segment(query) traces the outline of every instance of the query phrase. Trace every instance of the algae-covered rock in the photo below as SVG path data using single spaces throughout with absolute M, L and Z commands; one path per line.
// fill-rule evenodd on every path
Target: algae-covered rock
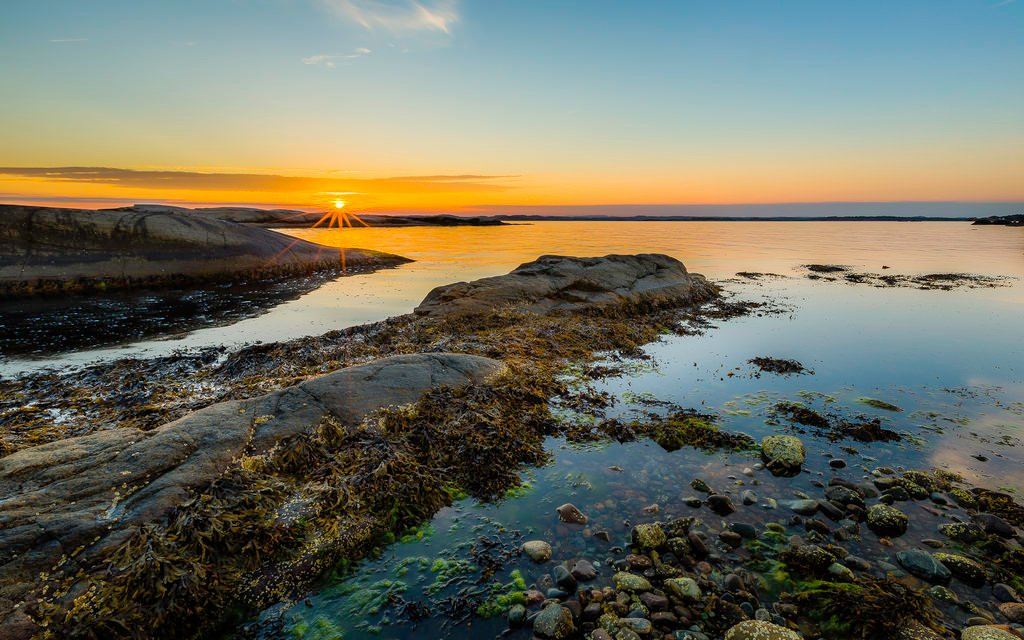
M 761 444 L 761 453 L 768 469 L 777 475 L 793 475 L 798 474 L 806 456 L 806 450 L 800 439 L 794 436 L 784 435 L 771 435 L 763 438 Z
M 965 628 L 961 633 L 961 640 L 1020 640 L 1021 637 L 1011 632 L 1005 627 L 994 625 L 976 625 Z
M 616 588 L 623 591 L 636 592 L 652 591 L 652 585 L 647 579 L 641 576 L 627 572 L 619 572 L 614 575 L 613 580 Z
M 739 623 L 730 628 L 725 635 L 725 640 L 802 640 L 802 636 L 796 632 L 781 626 L 766 621 L 754 620 L 748 620 Z
M 4 519 L 0 534 L 0 632 L 8 613 L 2 604 L 21 601 L 32 592 L 40 575 L 50 571 L 62 556 L 69 573 L 125 540 L 139 526 L 156 521 L 191 498 L 193 489 L 207 486 L 245 455 L 256 455 L 269 451 L 283 439 L 311 430 L 327 416 L 352 429 L 370 413 L 385 406 L 412 403 L 435 385 L 459 386 L 483 380 L 503 368 L 499 362 L 480 356 L 436 353 L 397 356 L 340 370 L 263 396 L 216 404 L 149 431 L 133 428 L 112 429 L 23 449 L 0 459 L 0 510 Z
M 584 258 L 548 255 L 520 266 L 509 274 L 439 287 L 430 292 L 415 310 L 416 315 L 431 317 L 462 317 L 487 313 L 499 308 L 511 305 L 536 313 L 610 308 L 625 305 L 641 305 L 647 307 L 676 306 L 703 302 L 718 296 L 717 289 L 702 276 L 688 273 L 684 265 L 676 259 L 661 254 L 639 254 Z
M 632 539 L 634 544 L 645 550 L 650 550 L 658 548 L 665 544 L 667 537 L 661 526 L 657 522 L 652 524 L 639 524 L 635 526 L 632 532 Z
M 576 630 L 571 611 L 557 603 L 553 603 L 544 608 L 537 616 L 534 621 L 533 630 L 538 637 L 548 640 L 563 640 L 570 637 Z
M 979 586 L 985 582 L 986 578 L 986 572 L 984 567 L 976 561 L 958 554 L 940 552 L 934 554 L 934 558 L 943 564 L 955 577 L 964 582 L 973 586 Z
M 684 577 L 668 579 L 664 582 L 665 588 L 674 596 L 684 601 L 698 601 L 702 596 L 702 592 L 698 584 L 691 578 Z
M 867 516 L 868 527 L 878 535 L 883 536 L 899 536 L 906 532 L 907 527 L 909 523 L 909 517 L 899 510 L 891 506 L 883 504 L 875 504 L 868 509 Z

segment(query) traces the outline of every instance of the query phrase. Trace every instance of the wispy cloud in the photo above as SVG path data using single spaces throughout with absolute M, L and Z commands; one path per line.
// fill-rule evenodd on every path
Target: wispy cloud
M 458 4 L 457 0 L 321 0 L 330 8 L 343 17 L 369 30 L 383 29 L 394 33 L 411 32 L 438 32 L 450 35 L 453 25 L 459 21 Z
M 54 38 L 49 40 L 50 43 L 71 43 L 86 42 L 88 38 Z
M 360 47 L 347 54 L 315 54 L 302 59 L 302 63 L 306 65 L 322 65 L 329 68 L 335 68 L 339 60 L 350 60 L 366 56 L 373 52 L 369 49 L 364 47 Z
M 503 181 L 517 176 L 468 174 L 405 176 L 370 178 L 333 177 L 185 171 L 139 170 L 103 167 L 0 167 L 0 176 L 70 183 L 99 184 L 128 188 L 185 190 L 291 192 L 343 192 L 376 193 L 398 192 L 413 193 L 438 193 L 484 191 L 503 191 L 511 187 Z
M 996 8 L 1012 4 L 1017 1 L 1015 0 L 1000 0 L 1002 1 L 996 3 L 992 5 L 994 9 L 995 8 Z

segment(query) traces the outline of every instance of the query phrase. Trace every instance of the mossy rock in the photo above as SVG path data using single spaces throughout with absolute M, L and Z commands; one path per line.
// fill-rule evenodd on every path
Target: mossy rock
M 799 473 L 806 456 L 806 450 L 801 440 L 795 436 L 783 435 L 771 435 L 762 439 L 761 446 L 761 453 L 768 469 L 777 475 L 795 475 Z
M 613 579 L 616 589 L 623 591 L 634 592 L 644 592 L 652 590 L 652 585 L 647 579 L 641 576 L 627 572 L 619 572 L 614 575 Z
M 984 584 L 986 577 L 985 567 L 976 561 L 961 555 L 941 552 L 933 554 L 933 557 L 944 565 L 957 578 L 965 583 L 976 587 Z
M 633 543 L 642 549 L 647 550 L 652 550 L 660 548 L 666 543 L 667 537 L 661 526 L 657 522 L 652 524 L 639 524 L 635 526 L 632 532 L 632 537 Z
M 725 640 L 802 640 L 802 636 L 798 633 L 786 628 L 766 621 L 754 620 L 748 620 L 739 623 L 730 628 L 725 635 Z
M 899 510 L 891 506 L 883 504 L 875 504 L 868 509 L 867 516 L 867 522 L 870 529 L 880 536 L 899 536 L 906 532 L 909 522 L 909 517 Z

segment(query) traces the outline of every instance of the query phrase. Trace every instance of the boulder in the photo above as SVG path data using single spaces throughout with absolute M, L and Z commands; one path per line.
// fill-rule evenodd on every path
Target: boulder
M 961 640 L 1020 640 L 1020 636 L 1010 631 L 1008 627 L 993 625 L 977 625 L 964 628 L 961 634 Z
M 0 205 L 0 293 L 12 294 L 138 286 L 177 285 L 189 283 L 308 272 L 329 268 L 357 268 L 393 265 L 409 261 L 399 256 L 361 249 L 337 249 L 293 238 L 273 231 L 206 216 L 192 215 L 173 210 L 149 212 L 107 210 L 98 211 L 12 205 Z
M 891 506 L 883 504 L 875 504 L 870 507 L 867 512 L 867 521 L 869 528 L 879 536 L 899 536 L 906 532 L 909 522 L 909 517 L 899 510 Z
M 344 425 L 355 425 L 373 411 L 386 406 L 415 402 L 427 390 L 438 385 L 456 386 L 480 381 L 501 369 L 501 363 L 481 356 L 434 353 L 397 356 L 358 366 L 347 368 L 257 398 L 219 403 L 151 430 L 112 429 L 23 449 L 0 459 L 0 637 L 5 637 L 5 621 L 15 604 L 24 600 L 39 577 L 65 556 L 81 563 L 126 539 L 137 525 L 156 520 L 222 474 L 241 456 L 264 453 L 285 437 L 303 432 L 330 415 Z
M 585 258 L 547 255 L 520 266 L 506 275 L 438 287 L 431 291 L 415 310 L 416 315 L 430 317 L 462 317 L 485 314 L 509 306 L 540 314 L 558 311 L 577 311 L 609 308 L 625 305 L 638 305 L 648 307 L 676 306 L 700 303 L 718 296 L 718 290 L 702 276 L 688 273 L 684 265 L 676 259 L 661 254 L 638 254 Z

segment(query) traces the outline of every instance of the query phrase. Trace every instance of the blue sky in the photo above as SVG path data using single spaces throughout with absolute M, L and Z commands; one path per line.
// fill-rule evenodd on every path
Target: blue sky
M 884 2 L 565 2 L 442 0 L 265 0 L 93 1 L 7 0 L 0 28 L 0 71 L 5 87 L 0 167 L 88 166 L 371 178 L 446 174 L 508 176 L 501 191 L 450 193 L 450 208 L 493 204 L 703 203 L 844 200 L 1022 200 L 1024 192 L 1024 1 L 971 0 Z M 398 194 L 375 194 L 367 202 L 412 202 Z M 20 189 L 7 181 L 0 192 Z

